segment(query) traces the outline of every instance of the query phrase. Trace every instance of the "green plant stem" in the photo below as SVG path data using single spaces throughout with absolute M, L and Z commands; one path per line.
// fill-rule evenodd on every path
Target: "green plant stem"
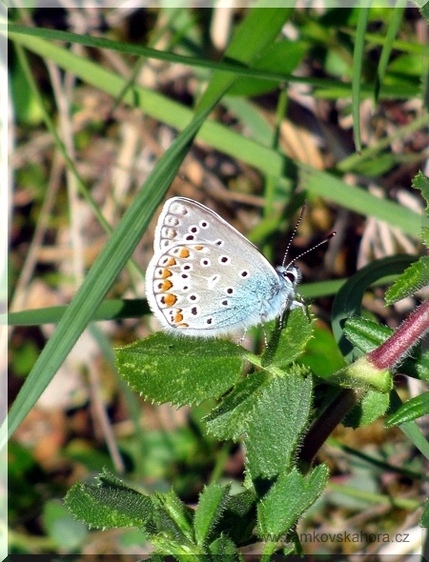
M 228 442 L 223 445 L 223 446 L 217 455 L 215 465 L 212 471 L 210 478 L 210 483 L 218 482 L 221 478 L 223 474 L 225 469 L 225 465 L 230 454 L 232 443 Z
M 311 427 L 304 440 L 300 455 L 300 460 L 304 472 L 307 472 L 320 448 L 329 436 L 350 410 L 362 397 L 362 391 L 353 389 L 344 389 L 329 402 L 321 414 Z
M 263 551 L 261 557 L 261 562 L 268 562 L 272 559 L 272 555 L 275 553 L 278 548 L 278 543 L 275 541 L 265 541 Z

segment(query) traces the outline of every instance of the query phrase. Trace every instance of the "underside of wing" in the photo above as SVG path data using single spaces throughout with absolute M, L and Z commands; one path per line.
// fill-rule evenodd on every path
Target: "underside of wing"
M 166 252 L 154 257 L 148 268 L 147 281 L 151 286 L 147 291 L 148 301 L 155 314 L 165 327 L 173 329 L 180 329 L 191 335 L 214 336 L 254 325 L 261 321 L 261 317 L 266 307 L 266 302 L 279 292 L 278 275 L 263 256 L 250 243 L 251 257 L 247 251 L 241 252 L 241 246 L 232 252 L 213 243 L 201 242 L 200 238 L 194 243 L 180 244 L 169 247 Z

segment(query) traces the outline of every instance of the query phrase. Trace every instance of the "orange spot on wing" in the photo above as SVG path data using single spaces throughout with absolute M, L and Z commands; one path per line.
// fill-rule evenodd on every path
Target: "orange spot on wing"
M 169 277 L 172 276 L 172 272 L 166 268 L 164 268 L 160 277 L 164 279 Z
M 164 292 L 170 289 L 173 285 L 171 281 L 167 280 L 166 280 L 162 283 L 161 290 L 163 292 Z
M 178 309 L 174 317 L 173 321 L 178 324 L 178 323 L 182 322 L 183 318 L 183 314 L 181 314 L 181 309 Z
M 167 307 L 171 307 L 172 306 L 176 303 L 177 299 L 178 298 L 174 295 L 170 293 L 163 297 L 163 302 Z
M 203 245 L 197 245 L 193 247 L 195 248 L 194 249 L 198 251 L 202 250 L 204 247 Z
M 171 257 L 170 257 L 168 261 L 165 265 L 168 267 L 170 267 L 176 265 L 176 261 L 175 258 Z
M 188 249 L 186 248 L 181 248 L 179 254 L 180 257 L 183 258 L 188 258 L 190 255 L 190 253 Z

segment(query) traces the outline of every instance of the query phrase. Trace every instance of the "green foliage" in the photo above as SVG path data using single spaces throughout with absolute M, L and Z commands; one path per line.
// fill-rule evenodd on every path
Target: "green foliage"
M 419 260 L 412 264 L 406 269 L 396 281 L 394 285 L 386 292 L 386 304 L 392 304 L 406 297 L 414 294 L 415 292 L 429 284 L 429 257 L 425 256 L 421 256 Z M 426 178 L 421 172 L 413 179 L 413 187 L 420 190 L 427 204 L 426 211 L 428 211 L 429 193 L 429 178 Z M 425 224 L 429 218 L 427 213 L 426 220 L 422 217 L 422 227 L 421 231 L 424 244 L 429 248 L 429 229 Z
M 352 280 L 348 281 L 337 296 L 333 309 L 333 319 L 334 331 L 340 346 L 350 359 L 357 356 L 357 351 L 368 353 L 375 349 L 393 335 L 393 330 L 365 319 L 352 316 L 360 313 L 360 300 L 367 285 L 375 281 L 378 275 L 385 275 L 396 269 L 402 257 L 394 259 L 385 259 L 383 265 L 383 272 L 380 268 L 380 263 L 374 262 L 357 273 Z M 423 256 L 409 265 L 387 292 L 385 299 L 387 304 L 392 304 L 403 298 L 411 295 L 429 283 L 429 259 Z M 357 427 L 375 420 L 386 411 L 390 403 L 387 395 L 370 389 L 345 419 L 345 423 L 353 427 Z M 407 356 L 394 369 L 423 380 L 429 380 L 429 350 L 422 350 L 419 346 L 408 348 Z M 429 405 L 427 400 L 417 397 L 400 406 L 396 405 L 395 410 L 388 418 L 387 425 L 404 424 L 429 413 Z M 419 173 L 414 180 L 413 187 L 420 189 L 424 198 L 429 202 L 429 180 Z M 355 370 L 358 361 L 343 370 L 345 381 Z M 412 439 L 421 441 L 420 434 L 414 426 L 416 433 Z M 422 233 L 424 240 L 428 233 L 425 226 Z M 420 339 L 417 334 L 416 344 Z
M 345 426 L 355 428 L 365 426 L 375 421 L 385 414 L 389 406 L 389 394 L 386 392 L 381 392 L 372 390 L 368 390 L 363 396 L 357 405 L 354 406 L 342 421 Z
M 386 326 L 381 325 L 364 318 L 350 318 L 345 325 L 344 333 L 348 340 L 359 350 L 364 353 L 368 353 L 376 348 L 380 345 L 390 336 L 394 333 L 394 330 Z M 405 374 L 425 381 L 429 381 L 429 350 L 424 350 L 419 345 L 410 350 L 411 357 L 407 357 L 397 366 L 397 371 Z
M 398 425 L 425 416 L 429 411 L 429 392 L 425 392 L 420 395 L 408 400 L 403 406 L 396 410 L 393 414 L 389 415 L 385 421 L 385 426 L 389 427 L 393 425 Z
M 211 484 L 202 491 L 195 514 L 189 511 L 173 492 L 144 497 L 104 471 L 96 484 L 76 484 L 65 498 L 69 509 L 80 519 L 92 526 L 104 527 L 136 525 L 144 531 L 160 553 L 181 553 L 206 554 L 220 552 L 232 554 L 237 546 L 252 538 L 252 529 L 257 526 L 259 535 L 275 540 L 288 533 L 294 523 L 322 492 L 327 476 L 327 470 L 323 465 L 303 477 L 296 468 L 296 452 L 309 419 L 312 401 L 312 379 L 307 369 L 293 363 L 312 336 L 311 324 L 302 308 L 290 312 L 287 325 L 278 338 L 273 337 L 269 348 L 261 358 L 230 342 L 218 340 L 209 342 L 192 338 L 172 338 L 160 333 L 117 351 L 118 368 L 130 385 L 153 401 L 167 401 L 177 404 L 198 403 L 209 398 L 219 398 L 218 404 L 205 418 L 209 432 L 222 439 L 237 439 L 242 436 L 246 448 L 247 490 L 232 494 L 230 486 Z M 244 357 L 260 369 L 241 379 Z M 285 332 L 288 336 L 299 333 L 301 337 L 287 338 L 287 352 L 279 350 L 286 345 Z M 284 503 L 285 492 L 290 499 Z
M 187 508 L 173 491 L 147 496 L 137 491 L 105 469 L 97 479 L 97 484 L 84 483 L 77 484 L 70 489 L 65 499 L 66 505 L 71 512 L 90 527 L 111 528 L 134 526 L 144 531 L 149 540 L 157 547 L 158 554 L 178 556 L 188 554 L 195 556 L 224 553 L 232 556 L 236 554 L 236 546 L 246 542 L 250 535 L 255 506 L 256 496 L 247 489 L 231 495 L 230 487 L 213 483 L 205 487 L 200 496 L 196 511 Z M 303 477 L 296 469 L 285 471 L 271 487 L 269 491 L 257 505 L 257 534 L 263 540 L 276 541 L 287 535 L 297 518 L 303 514 L 322 493 L 327 481 L 328 473 L 326 466 L 321 465 Z
M 402 299 L 412 295 L 416 292 L 429 284 L 429 257 L 423 255 L 419 260 L 409 266 L 401 275 L 392 287 L 387 292 L 385 296 L 386 304 L 393 304 Z
M 322 464 L 305 476 L 301 474 L 295 469 L 288 473 L 283 474 L 275 483 L 258 506 L 258 522 L 257 533 L 262 540 L 278 540 L 289 531 L 296 520 L 297 516 L 301 516 L 316 500 L 322 493 L 327 483 L 329 473 L 327 467 Z
M 98 476 L 95 484 L 81 483 L 76 484 L 68 493 L 65 499 L 65 503 L 75 516 L 86 523 L 91 528 L 99 528 L 104 529 L 122 527 L 135 527 L 151 529 L 153 516 L 154 500 L 127 486 L 118 478 L 105 470 Z
M 217 340 L 209 345 L 206 339 L 172 338 L 162 333 L 158 333 L 143 340 L 137 341 L 118 350 L 116 354 L 118 370 L 133 389 L 149 400 L 159 403 L 169 402 L 177 406 L 188 404 L 199 404 L 209 398 L 217 398 L 229 389 L 240 378 L 244 363 L 243 349 L 229 341 Z
M 276 329 L 273 333 L 270 343 L 262 355 L 262 366 L 266 366 L 272 369 L 278 368 L 283 369 L 297 359 L 302 353 L 313 336 L 313 325 L 308 320 L 307 312 L 300 308 L 290 313 L 293 319 L 285 325 L 281 331 Z
M 302 43 L 285 40 L 284 41 L 270 44 L 255 62 L 254 67 L 256 69 L 283 74 L 285 76 L 290 75 L 302 59 L 305 54 L 305 47 Z M 244 96 L 249 97 L 269 92 L 278 87 L 280 80 L 271 82 L 266 80 L 258 80 L 250 77 L 240 79 L 232 86 L 227 95 Z
M 194 524 L 195 522 L 195 538 L 198 545 L 203 547 L 211 543 L 213 538 L 217 538 L 214 534 L 216 528 L 221 520 L 230 500 L 230 486 L 224 486 L 213 484 L 205 488 L 199 497 L 198 507 L 195 513 Z
M 196 135 L 209 146 L 246 163 L 268 178 L 263 218 L 255 237 L 276 233 L 283 218 L 271 212 L 277 203 L 291 198 L 297 181 L 310 197 L 322 197 L 345 209 L 381 220 L 415 238 L 420 234 L 420 215 L 392 201 L 377 197 L 363 187 L 350 185 L 341 174 L 364 174 L 371 178 L 395 172 L 398 164 L 420 159 L 420 154 L 395 154 L 391 147 L 392 140 L 402 141 L 429 124 L 428 115 L 421 115 L 355 153 L 341 158 L 328 173 L 291 159 L 273 141 L 283 117 L 280 104 L 275 126 L 245 99 L 293 81 L 312 89 L 316 98 L 343 100 L 344 116 L 354 116 L 355 146 L 360 147 L 360 100 L 371 98 L 378 102 L 401 100 L 407 96 L 425 96 L 427 56 L 417 40 L 397 41 L 405 4 L 399 1 L 392 18 L 376 9 L 327 10 L 320 18 L 311 11 L 284 8 L 248 11 L 221 61 L 160 50 L 99 37 L 11 24 L 9 37 L 19 60 L 12 82 L 17 96 L 18 121 L 38 123 L 42 118 L 101 225 L 111 232 L 69 159 L 33 82 L 24 48 L 118 100 L 179 131 L 179 137 L 160 161 L 115 230 L 69 307 L 19 313 L 8 318 L 11 323 L 59 322 L 57 330 L 36 362 L 30 348 L 13 365 L 26 372 L 29 362 L 35 364 L 10 413 L 10 434 L 17 428 L 58 369 L 88 322 L 102 318 L 141 316 L 149 311 L 140 301 L 100 303 L 126 263 L 189 150 Z M 94 483 L 76 484 L 69 492 L 65 502 L 72 513 L 93 528 L 138 527 L 161 554 L 205 560 L 207 556 L 222 556 L 223 560 L 238 559 L 237 548 L 263 539 L 267 544 L 266 552 L 287 552 L 286 544 L 294 541 L 295 523 L 322 493 L 328 477 L 325 465 L 310 469 L 312 459 L 305 456 L 308 427 L 324 426 L 324 412 L 336 413 L 341 397 L 329 376 L 342 368 L 344 386 L 355 388 L 360 400 L 344 421 L 354 427 L 365 425 L 382 415 L 395 395 L 387 391 L 392 377 L 376 374 L 371 384 L 352 376 L 344 365 L 377 348 L 392 332 L 360 318 L 363 295 L 368 286 L 389 274 L 403 273 L 386 298 L 390 304 L 427 284 L 429 273 L 428 260 L 396 255 L 363 268 L 338 291 L 333 312 L 333 329 L 338 347 L 331 335 L 313 326 L 300 309 L 292 312 L 284 329 L 274 332 L 262 356 L 254 355 L 230 342 L 171 338 L 161 333 L 117 350 L 117 367 L 131 387 L 151 402 L 206 406 L 208 411 L 203 421 L 211 438 L 242 442 L 246 452 L 246 481 L 241 485 L 210 483 L 201 491 L 195 511 L 186 506 L 176 491 L 148 495 L 104 471 Z M 127 80 L 95 60 L 69 49 L 70 44 L 109 49 L 131 57 L 163 60 L 197 69 L 199 79 L 210 83 L 195 109 Z M 135 457 L 144 456 L 146 446 L 159 450 L 152 474 L 165 476 L 160 467 L 182 459 L 193 445 L 176 431 L 172 447 L 160 432 L 129 446 Z M 47 531 L 55 546 L 64 532 L 64 548 L 71 551 L 85 535 L 82 526 L 73 526 L 58 505 L 49 502 L 43 513 Z M 387 418 L 389 424 L 406 424 L 429 411 L 426 395 L 410 401 Z M 416 350 L 399 365 L 401 372 L 429 381 L 429 354 Z M 221 99 L 249 132 L 249 137 L 206 117 Z M 174 18 L 172 29 L 181 50 L 192 46 L 194 54 L 202 47 L 186 29 L 174 27 L 180 21 L 191 27 L 192 17 Z M 291 74 L 304 57 L 318 62 L 323 77 Z M 278 34 L 290 17 L 300 39 L 289 40 Z M 413 184 L 428 198 L 429 182 L 420 173 Z M 37 491 L 25 489 L 21 507 L 34 506 Z M 317 283 L 313 295 L 334 293 L 341 279 L 327 289 Z M 371 51 L 381 44 L 382 54 L 377 65 Z M 39 185 L 40 171 L 32 173 L 27 182 Z M 429 245 L 429 227 L 423 225 L 423 241 Z M 17 490 L 22 484 L 18 469 L 13 475 Z M 65 534 L 67 524 L 77 540 Z M 93 468 L 101 462 L 93 455 Z M 427 507 L 422 522 L 428 521 Z
M 287 374 L 271 377 L 263 387 L 259 389 L 252 406 L 252 414 L 245 429 L 246 435 L 245 442 L 247 454 L 247 468 L 254 484 L 259 489 L 264 490 L 267 481 L 274 481 L 281 473 L 291 468 L 294 454 L 303 432 L 307 425 L 309 416 L 312 398 L 312 377 L 304 378 L 302 372 L 297 368 L 289 370 Z

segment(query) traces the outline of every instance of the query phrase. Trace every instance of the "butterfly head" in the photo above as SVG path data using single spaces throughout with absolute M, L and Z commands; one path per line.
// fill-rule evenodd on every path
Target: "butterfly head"
M 276 267 L 276 271 L 278 272 L 279 276 L 285 280 L 286 284 L 290 284 L 291 287 L 294 288 L 298 285 L 302 278 L 302 274 L 299 268 L 291 263 L 287 266 L 280 266 Z

